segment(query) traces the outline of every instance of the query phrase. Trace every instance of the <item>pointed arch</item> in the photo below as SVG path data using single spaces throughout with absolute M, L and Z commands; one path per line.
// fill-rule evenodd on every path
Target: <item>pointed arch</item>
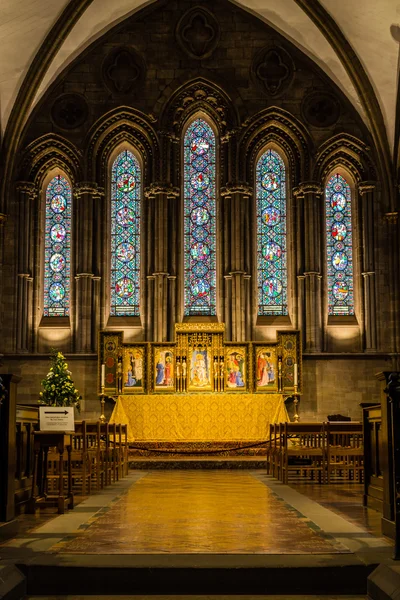
M 141 259 L 140 246 L 141 224 L 142 172 L 140 162 L 133 152 L 124 148 L 113 161 L 111 168 L 111 236 L 110 315 L 115 316 L 140 316 L 140 269 Z
M 51 179 L 45 190 L 45 246 L 43 304 L 43 316 L 48 317 L 68 317 L 70 313 L 70 286 L 71 270 L 70 266 L 71 244 L 72 196 L 71 185 L 64 175 L 58 174 Z
M 256 198 L 257 232 L 257 270 L 258 316 L 280 316 L 288 314 L 287 295 L 287 261 L 286 248 L 287 244 L 286 235 L 287 231 L 286 214 L 287 203 L 286 198 L 286 169 L 285 164 L 281 156 L 276 150 L 269 148 L 262 153 L 257 162 L 256 169 Z
M 354 295 L 353 248 L 352 209 L 352 193 L 348 178 L 343 173 L 335 172 L 328 177 L 325 187 L 325 214 L 326 248 L 327 285 L 328 301 L 328 316 L 351 316 L 355 314 Z
M 184 207 L 184 315 L 189 316 L 216 316 L 216 137 L 213 127 L 200 115 L 196 115 L 189 123 L 184 133 L 183 139 Z

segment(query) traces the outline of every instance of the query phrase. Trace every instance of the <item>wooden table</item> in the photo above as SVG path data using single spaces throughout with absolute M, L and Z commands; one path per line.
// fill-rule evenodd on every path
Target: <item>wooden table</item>
M 34 513 L 37 507 L 44 506 L 58 506 L 58 514 L 64 514 L 66 507 L 70 508 L 74 507 L 72 488 L 71 453 L 72 445 L 72 438 L 73 432 L 49 432 L 42 431 L 34 433 L 34 461 L 31 498 L 28 507 L 28 512 Z M 59 454 L 59 463 L 58 476 L 59 480 L 58 495 L 47 493 L 47 478 L 48 458 L 49 448 L 56 447 Z M 64 451 L 67 450 L 67 460 L 68 464 L 67 473 L 64 474 Z M 66 496 L 64 490 L 64 478 L 68 476 L 68 486 Z

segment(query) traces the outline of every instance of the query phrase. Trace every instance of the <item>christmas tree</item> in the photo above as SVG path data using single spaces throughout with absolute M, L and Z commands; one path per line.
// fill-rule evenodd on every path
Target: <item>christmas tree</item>
M 80 401 L 82 398 L 75 386 L 71 378 L 71 373 L 68 369 L 68 365 L 65 358 L 62 353 L 53 349 L 50 357 L 51 363 L 51 367 L 45 379 L 41 382 L 44 391 L 40 392 L 40 403 L 52 406 L 75 406 L 80 410 Z

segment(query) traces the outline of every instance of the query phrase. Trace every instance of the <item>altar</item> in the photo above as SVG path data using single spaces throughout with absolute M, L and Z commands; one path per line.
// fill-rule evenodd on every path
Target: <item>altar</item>
M 226 342 L 224 323 L 180 323 L 175 325 L 175 341 L 124 343 L 122 332 L 104 331 L 100 333 L 99 348 L 99 392 L 102 397 L 113 397 L 115 404 L 110 423 L 128 423 L 129 443 L 193 443 L 214 444 L 236 442 L 253 444 L 268 439 L 270 424 L 289 420 L 284 400 L 301 392 L 302 370 L 300 335 L 298 331 L 278 331 L 276 342 Z
M 188 393 L 184 394 L 122 395 L 118 396 L 111 418 L 110 423 L 128 423 L 128 442 L 244 442 L 255 443 L 268 439 L 270 423 L 289 421 L 282 394 L 242 394 L 234 396 L 229 394 L 211 393 Z

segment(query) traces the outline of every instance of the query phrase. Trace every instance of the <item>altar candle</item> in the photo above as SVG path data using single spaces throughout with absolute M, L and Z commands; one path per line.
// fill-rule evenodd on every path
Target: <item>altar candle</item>
M 294 365 L 294 385 L 297 386 L 298 384 L 298 366 L 296 362 Z
M 102 364 L 101 367 L 101 387 L 104 387 L 105 385 L 105 364 Z

